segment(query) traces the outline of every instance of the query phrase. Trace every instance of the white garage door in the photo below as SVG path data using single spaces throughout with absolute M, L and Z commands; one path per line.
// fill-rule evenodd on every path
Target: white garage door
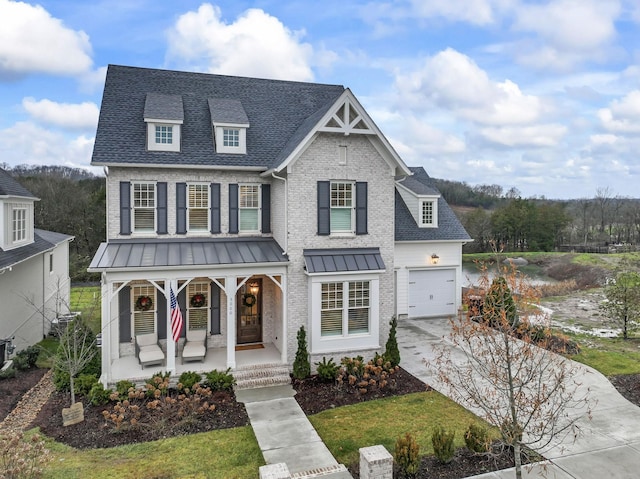
M 455 270 L 449 269 L 443 269 L 439 270 L 431 270 L 409 271 L 409 286 L 408 290 L 409 296 L 409 317 L 438 316 L 449 316 L 455 314 L 455 303 L 456 293 Z

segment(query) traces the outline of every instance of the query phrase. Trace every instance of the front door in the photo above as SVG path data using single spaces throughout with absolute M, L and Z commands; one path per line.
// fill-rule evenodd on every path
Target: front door
M 237 308 L 237 344 L 253 343 L 262 341 L 262 279 L 251 279 L 239 288 L 236 300 Z

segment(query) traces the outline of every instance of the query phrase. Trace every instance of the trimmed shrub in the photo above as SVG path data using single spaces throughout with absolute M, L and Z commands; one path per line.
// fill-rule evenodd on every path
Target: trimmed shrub
M 478 453 L 484 453 L 488 452 L 490 444 L 488 429 L 483 426 L 471 423 L 465 432 L 464 436 L 464 440 L 467 448 L 472 451 Z
M 88 396 L 90 392 L 93 387 L 98 381 L 97 377 L 92 374 L 81 374 L 74 380 L 74 385 L 75 393 L 84 396 Z
M 297 334 L 298 347 L 293 366 L 293 377 L 296 379 L 303 379 L 311 375 L 311 368 L 307 346 L 306 337 L 304 326 L 301 326 Z
M 399 469 L 400 477 L 407 478 L 415 478 L 420 467 L 419 446 L 413 437 L 410 433 L 406 433 L 404 437 L 399 437 L 396 442 L 394 459 Z
M 38 358 L 39 354 L 39 348 L 32 345 L 23 350 L 19 351 L 14 359 L 14 365 L 17 369 L 22 370 L 28 369 L 34 367 Z
M 128 398 L 129 391 L 136 388 L 136 384 L 131 381 L 127 380 L 121 380 L 116 383 L 116 391 L 120 400 L 124 400 Z
M 179 379 L 179 383 L 185 388 L 191 389 L 196 383 L 200 383 L 202 381 L 202 377 L 200 373 L 189 371 L 185 371 L 180 375 Z
M 396 388 L 396 380 L 393 376 L 400 366 L 392 367 L 390 362 L 384 360 L 384 357 L 376 354 L 374 359 L 365 363 L 362 356 L 358 356 L 354 358 L 344 357 L 341 361 L 341 367 L 338 373 L 337 382 L 339 386 L 349 389 L 356 389 L 358 393 L 363 394 L 376 390 L 387 388 Z
M 226 371 L 222 372 L 215 369 L 205 374 L 205 379 L 203 385 L 210 388 L 213 391 L 232 391 L 234 385 L 236 381 L 232 374 L 230 372 L 230 367 Z
M 447 464 L 451 462 L 455 454 L 454 441 L 455 433 L 453 430 L 450 434 L 444 427 L 440 426 L 441 427 L 435 427 L 432 434 L 432 443 L 435 456 L 443 463 Z
M 98 382 L 94 384 L 89 393 L 89 403 L 95 406 L 105 405 L 110 401 L 110 397 L 113 392 L 111 389 L 105 389 L 102 383 Z
M 331 357 L 328 362 L 324 356 L 323 361 L 315 363 L 319 379 L 324 382 L 332 382 L 336 380 L 340 368 L 333 360 Z
M 390 327 L 389 336 L 385 348 L 384 359 L 389 362 L 394 367 L 400 365 L 400 355 L 396 336 L 397 320 L 395 314 L 390 321 Z

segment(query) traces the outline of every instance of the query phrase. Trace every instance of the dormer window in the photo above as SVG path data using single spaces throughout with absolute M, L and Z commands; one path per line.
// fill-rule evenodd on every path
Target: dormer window
M 147 149 L 150 151 L 162 151 L 179 152 L 181 148 L 181 127 L 184 118 L 182 98 L 180 95 L 167 95 L 155 93 L 148 93 L 145 101 L 144 120 L 147 124 Z
M 419 227 L 437 227 L 437 199 L 431 198 L 429 199 L 421 199 L 419 202 Z
M 4 250 L 8 250 L 29 244 L 34 241 L 33 220 L 33 202 L 6 202 L 4 205 L 4 214 L 0 214 L 1 219 L 4 215 L 4 234 L 0 245 Z
M 212 123 L 215 149 L 216 153 L 245 154 L 247 150 L 246 141 L 246 133 L 249 126 L 249 120 L 240 101 L 231 99 L 211 98 L 208 101 Z

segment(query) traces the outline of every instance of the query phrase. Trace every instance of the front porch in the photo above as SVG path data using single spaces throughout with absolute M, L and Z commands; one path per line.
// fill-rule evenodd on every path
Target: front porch
M 166 364 L 153 366 L 148 366 L 143 369 L 135 355 L 125 355 L 111 361 L 111 379 L 108 383 L 108 387 L 112 387 L 117 382 L 125 379 L 138 383 L 142 383 L 158 372 L 167 373 Z M 183 362 L 181 357 L 176 357 L 175 365 L 176 371 L 171 375 L 177 379 L 184 371 L 194 371 L 200 373 L 206 373 L 215 369 L 219 371 L 227 371 L 227 347 L 220 348 L 208 348 L 204 361 Z M 251 366 L 270 364 L 282 364 L 282 355 L 273 343 L 264 343 L 263 348 L 235 350 L 236 365 L 230 372 Z

